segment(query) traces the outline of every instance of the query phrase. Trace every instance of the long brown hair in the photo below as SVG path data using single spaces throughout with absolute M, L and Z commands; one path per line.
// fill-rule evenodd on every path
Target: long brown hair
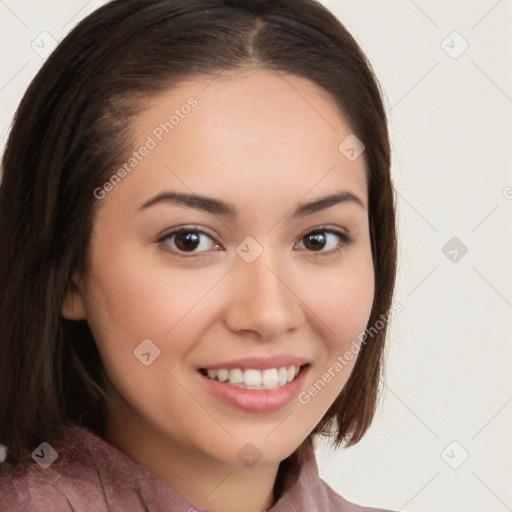
M 53 440 L 66 425 L 82 425 L 102 435 L 105 377 L 103 365 L 86 322 L 65 320 L 61 315 L 62 300 L 72 283 L 71 276 L 85 267 L 97 199 L 92 192 L 103 185 L 125 158 L 130 145 L 130 123 L 149 95 L 169 88 L 187 78 L 236 70 L 250 65 L 305 77 L 327 91 L 347 118 L 355 135 L 364 142 L 369 192 L 369 219 L 375 276 L 375 295 L 369 325 L 374 325 L 391 307 L 396 265 L 395 205 L 390 170 L 390 150 L 386 117 L 378 84 L 364 53 L 338 19 L 315 0 L 115 0 L 88 16 L 62 41 L 33 80 L 19 105 L 2 160 L 3 179 L 0 190 L 0 442 L 7 446 L 7 458 L 0 468 L 3 472 L 21 465 L 40 442 Z M 318 425 L 282 468 L 286 469 L 316 433 L 330 431 L 335 424 L 334 443 L 351 445 L 359 441 L 369 426 L 375 412 L 386 329 L 386 325 L 367 343 L 363 343 L 351 376 L 342 391 Z

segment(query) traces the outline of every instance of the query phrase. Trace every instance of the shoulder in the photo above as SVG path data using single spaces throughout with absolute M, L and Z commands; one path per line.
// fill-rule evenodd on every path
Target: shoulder
M 334 491 L 328 484 L 321 480 L 321 482 L 325 489 L 329 502 L 331 508 L 329 510 L 336 512 L 394 512 L 387 509 L 377 508 L 371 508 L 358 505 L 347 500 Z
M 190 505 L 145 468 L 96 434 L 82 427 L 72 426 L 66 428 L 63 434 L 42 449 L 39 460 L 34 459 L 7 477 L 0 477 L 0 512 L 19 512 L 36 511 L 69 512 L 146 511 L 150 510 L 184 512 L 190 509 Z M 40 464 L 45 458 L 47 463 Z
M 0 505 L 0 512 L 14 512 L 32 510 L 51 510 L 55 512 L 68 512 L 85 509 L 95 512 L 103 509 L 96 506 L 98 496 L 95 490 L 97 478 L 87 447 L 88 441 L 95 435 L 82 427 L 67 427 L 62 435 L 51 444 L 45 443 L 40 446 L 40 450 L 36 455 L 40 458 L 32 460 L 6 476 L 0 477 L 0 494 L 2 498 Z M 83 486 L 84 482 L 89 483 L 89 488 Z
M 65 493 L 60 487 L 55 472 L 51 471 L 45 474 L 32 467 L 27 466 L 21 470 L 7 476 L 0 477 L 0 512 L 17 512 L 33 510 L 53 510 L 56 512 L 71 512 L 73 509 L 66 497 Z
M 297 510 L 297 505 L 302 510 L 306 510 L 309 512 L 393 512 L 388 510 L 366 507 L 358 505 L 347 500 L 337 493 L 324 481 L 320 478 L 315 454 L 313 449 L 309 448 L 302 451 L 299 457 L 298 464 L 298 478 L 292 483 L 286 486 L 285 490 L 281 497 L 273 508 L 270 508 L 271 512 L 287 512 L 290 510 Z

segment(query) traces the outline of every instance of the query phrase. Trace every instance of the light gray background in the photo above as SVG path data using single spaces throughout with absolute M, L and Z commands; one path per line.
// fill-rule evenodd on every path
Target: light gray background
M 324 0 L 356 38 L 369 58 L 382 85 L 388 111 L 393 148 L 393 173 L 398 200 L 400 259 L 396 299 L 404 308 L 393 320 L 387 354 L 387 367 L 379 411 L 369 434 L 358 445 L 334 455 L 325 443 L 319 447 L 318 456 L 321 476 L 338 492 L 354 502 L 412 512 L 499 512 L 512 511 L 512 389 L 511 380 L 512 300 L 511 231 L 512 195 L 511 149 L 512 141 L 512 0 L 449 1 L 443 0 Z M 0 145 L 4 145 L 10 122 L 21 96 L 43 62 L 53 38 L 59 41 L 80 19 L 105 2 L 77 0 L 0 0 Z

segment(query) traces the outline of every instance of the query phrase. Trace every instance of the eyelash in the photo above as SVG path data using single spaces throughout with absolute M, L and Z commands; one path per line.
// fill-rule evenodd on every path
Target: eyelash
M 356 238 L 342 231 L 326 226 L 320 226 L 309 231 L 300 237 L 301 242 L 306 237 L 318 233 L 326 233 L 336 235 L 341 241 L 336 248 L 329 251 L 318 250 L 320 251 L 307 250 L 314 257 L 324 257 L 336 254 L 353 243 Z M 183 257 L 196 257 L 206 251 L 192 252 L 182 251 L 170 248 L 165 242 L 171 238 L 179 234 L 186 234 L 193 233 L 206 236 L 213 241 L 217 248 L 220 246 L 209 233 L 198 227 L 194 226 L 184 226 L 167 233 L 158 239 L 157 243 L 162 244 L 164 250 Z

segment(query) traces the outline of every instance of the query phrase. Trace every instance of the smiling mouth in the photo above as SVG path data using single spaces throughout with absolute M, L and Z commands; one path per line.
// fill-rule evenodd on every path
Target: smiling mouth
M 265 390 L 277 389 L 282 387 L 293 381 L 308 364 L 301 366 L 291 366 L 267 369 L 263 370 L 253 369 L 206 369 L 199 369 L 200 373 L 214 381 L 218 381 L 224 384 L 244 389 Z

